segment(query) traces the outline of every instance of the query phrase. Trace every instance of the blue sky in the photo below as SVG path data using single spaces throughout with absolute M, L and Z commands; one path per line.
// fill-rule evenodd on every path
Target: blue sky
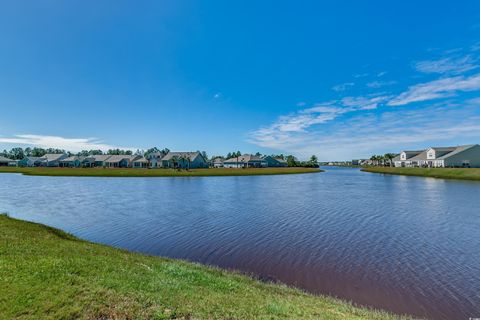
M 205 150 L 211 155 L 234 151 L 272 153 L 292 153 L 303 159 L 315 154 L 322 160 L 342 160 L 401 150 L 422 148 L 434 145 L 480 143 L 480 1 L 420 1 L 383 2 L 375 1 L 297 1 L 293 2 L 263 1 L 5 1 L 0 4 L 0 149 L 21 146 L 59 147 L 74 151 L 83 149 L 120 147 L 129 148 L 167 147 L 173 150 Z

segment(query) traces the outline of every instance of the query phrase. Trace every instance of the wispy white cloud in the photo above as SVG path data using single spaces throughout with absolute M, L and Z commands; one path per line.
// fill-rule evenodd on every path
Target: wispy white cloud
M 106 144 L 100 140 L 95 138 L 68 138 L 56 136 L 37 135 L 27 134 L 23 134 L 19 135 L 15 135 L 12 137 L 0 137 L 0 143 L 18 145 L 22 145 L 46 148 L 53 148 L 64 149 L 68 151 L 77 152 L 84 150 L 97 149 L 105 151 L 109 149 L 116 149 L 116 148 L 128 150 L 136 150 L 136 148 L 128 147 L 122 147 Z
M 389 86 L 393 85 L 397 83 L 397 82 L 392 80 L 390 81 L 373 81 L 366 84 L 369 88 L 377 89 L 382 87 Z
M 426 77 L 421 73 L 438 74 L 438 79 L 413 84 L 398 94 L 393 94 L 384 87 L 395 85 L 397 81 L 389 81 L 379 78 L 385 75 L 386 71 L 353 75 L 354 78 L 373 77 L 365 86 L 374 89 L 382 88 L 382 92 L 361 96 L 344 96 L 337 100 L 312 106 L 290 114 L 282 116 L 272 123 L 250 133 L 248 141 L 256 145 L 285 152 L 291 152 L 303 158 L 316 153 L 322 160 L 341 159 L 350 159 L 354 157 L 364 157 L 374 153 L 395 152 L 402 148 L 418 145 L 425 147 L 432 143 L 438 144 L 451 141 L 462 141 L 468 138 L 480 139 L 480 98 L 466 101 L 461 94 L 480 90 L 480 73 L 474 71 L 477 67 L 474 47 L 464 49 L 457 49 L 441 52 L 444 58 L 437 60 L 427 60 L 414 63 L 417 79 Z M 340 92 L 344 91 L 354 83 L 348 82 L 333 88 Z M 381 108 L 387 106 L 402 106 L 418 102 L 410 108 Z M 431 100 L 436 100 L 437 104 L 432 104 Z M 359 84 L 360 79 L 354 82 Z M 464 51 L 466 55 L 461 56 Z
M 280 132 L 270 127 L 260 141 L 254 138 L 250 141 L 260 146 L 293 153 L 302 158 L 306 158 L 315 153 L 321 161 L 332 160 L 346 160 L 359 157 L 367 157 L 374 153 L 396 152 L 403 148 L 419 146 L 427 147 L 431 145 L 453 140 L 458 141 L 462 139 L 471 142 L 480 138 L 480 117 L 479 113 L 480 99 L 476 100 L 472 100 L 459 110 L 459 104 L 447 103 L 434 105 L 423 109 L 395 109 L 378 115 L 371 112 L 357 113 L 352 117 L 336 122 L 332 122 L 330 126 L 323 126 L 318 130 L 304 130 L 300 132 Z
M 263 127 L 250 133 L 248 141 L 263 147 L 267 147 L 277 149 L 283 149 L 282 147 L 285 143 L 292 144 L 301 143 L 305 134 L 308 134 L 308 129 L 314 126 L 328 123 L 347 113 L 363 110 L 371 110 L 376 108 L 381 104 L 386 102 L 389 98 L 388 96 L 370 96 L 366 97 L 346 97 L 338 101 L 332 101 L 316 104 L 312 107 L 304 109 L 289 115 L 279 117 L 275 122 L 268 126 Z
M 331 88 L 335 91 L 340 92 L 341 92 L 346 90 L 351 87 L 355 85 L 353 82 L 348 82 L 340 84 L 339 84 Z
M 349 107 L 353 108 L 349 111 L 364 110 L 370 110 L 375 109 L 382 103 L 386 102 L 391 96 L 378 96 L 374 95 L 365 97 L 362 96 L 358 97 L 345 97 L 340 100 L 343 106 Z
M 466 55 L 459 57 L 447 57 L 437 60 L 428 60 L 422 61 L 415 63 L 415 69 L 420 72 L 427 73 L 449 74 L 453 75 L 457 75 L 477 68 L 476 60 L 470 55 Z
M 388 105 L 393 106 L 405 105 L 414 102 L 424 101 L 442 98 L 452 97 L 458 92 L 466 92 L 480 90 L 480 74 L 476 74 L 468 77 L 462 76 L 448 77 L 412 86 L 406 91 L 389 101 Z
M 353 77 L 356 78 L 361 78 L 369 76 L 369 74 L 367 73 L 362 73 L 358 74 L 354 74 Z

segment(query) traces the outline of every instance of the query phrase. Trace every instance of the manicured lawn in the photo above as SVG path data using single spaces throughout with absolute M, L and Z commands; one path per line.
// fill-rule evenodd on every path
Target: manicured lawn
M 26 175 L 57 176 L 87 176 L 110 177 L 164 177 L 197 176 L 236 176 L 259 175 L 297 174 L 304 173 L 317 173 L 322 171 L 314 168 L 286 167 L 288 168 L 247 168 L 249 169 L 225 168 L 193 169 L 186 171 L 187 170 L 159 169 L 107 168 L 60 168 L 54 167 L 50 168 L 46 167 L 0 167 L 0 173 L 22 173 Z
M 401 319 L 382 312 L 354 307 L 348 303 L 328 297 L 310 295 L 283 285 L 262 283 L 244 275 L 182 261 L 142 255 L 80 240 L 59 230 L 42 225 L 18 220 L 0 214 L 0 319 L 206 319 Z
M 370 167 L 366 168 L 363 168 L 362 171 L 377 173 L 392 174 L 404 175 L 419 176 L 439 178 L 450 179 L 476 180 L 480 181 L 480 168 L 413 168 L 391 167 Z

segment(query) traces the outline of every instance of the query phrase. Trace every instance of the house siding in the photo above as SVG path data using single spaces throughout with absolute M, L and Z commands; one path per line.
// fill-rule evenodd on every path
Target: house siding
M 461 167 L 463 166 L 463 162 L 464 160 L 468 160 L 470 164 L 469 163 L 470 167 L 474 167 L 479 168 L 480 166 L 480 145 L 477 145 L 464 151 L 447 158 L 444 161 L 446 167 Z

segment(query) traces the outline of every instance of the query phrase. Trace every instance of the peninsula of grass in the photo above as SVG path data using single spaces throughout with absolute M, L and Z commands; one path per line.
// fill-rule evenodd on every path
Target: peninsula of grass
M 103 177 L 195 177 L 218 176 L 240 176 L 263 175 L 298 174 L 307 173 L 317 173 L 323 171 L 316 168 L 293 167 L 271 168 L 219 168 L 197 169 L 184 170 L 164 169 L 146 169 L 124 168 L 73 168 L 51 167 L 0 167 L 0 173 L 21 173 L 25 175 L 50 176 L 80 176 Z
M 324 296 L 316 296 L 279 284 L 264 283 L 237 273 L 178 260 L 143 255 L 81 240 L 59 230 L 39 224 L 22 221 L 0 214 L 0 319 L 7 319 L 403 319 L 380 311 L 356 307 L 347 302 Z
M 375 173 L 392 174 L 400 175 L 417 176 L 438 178 L 449 179 L 454 179 L 471 180 L 480 181 L 480 168 L 417 168 L 395 167 L 367 167 L 362 169 L 362 171 Z

